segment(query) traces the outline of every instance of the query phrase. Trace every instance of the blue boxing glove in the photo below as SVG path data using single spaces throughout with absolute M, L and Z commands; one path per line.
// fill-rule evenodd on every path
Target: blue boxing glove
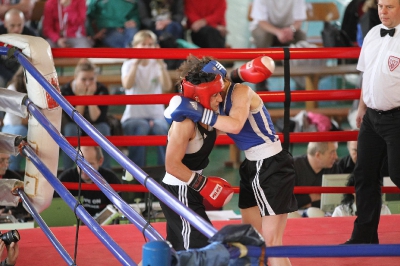
M 185 97 L 176 95 L 177 96 L 172 97 L 170 101 L 169 106 L 165 109 L 164 114 L 165 117 L 168 122 L 172 120 L 177 122 L 181 122 L 187 118 L 195 122 L 201 122 L 208 125 L 213 126 L 216 122 L 218 115 L 213 111 L 205 108 L 199 103 L 195 101 L 189 99 Z

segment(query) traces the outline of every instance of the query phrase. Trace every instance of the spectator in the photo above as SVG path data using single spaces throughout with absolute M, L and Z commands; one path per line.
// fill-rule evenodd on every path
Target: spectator
M 82 146 L 80 149 L 85 160 L 96 170 L 97 170 L 107 183 L 112 184 L 120 184 L 121 182 L 119 178 L 110 170 L 103 168 L 102 165 L 104 159 L 102 151 L 99 146 Z M 94 216 L 101 211 L 109 204 L 112 202 L 104 195 L 102 191 L 89 190 L 81 191 L 83 206 L 88 212 L 90 215 Z M 59 178 L 61 182 L 79 182 L 80 171 L 79 167 L 73 167 L 63 171 L 60 175 Z M 85 183 L 91 184 L 93 182 L 89 176 L 85 172 L 81 171 L 81 180 Z M 78 190 L 70 190 L 71 194 L 78 196 Z M 58 196 L 57 194 L 54 196 Z
M 184 39 L 182 22 L 185 16 L 184 13 L 183 0 L 164 0 L 160 1 L 148 0 L 139 0 L 139 10 L 142 29 L 147 29 L 152 31 L 156 34 L 159 39 L 163 34 L 167 33 L 171 35 L 176 39 Z
M 353 216 L 355 216 L 357 211 L 355 201 L 355 193 L 351 194 L 343 194 L 343 198 L 340 205 L 336 207 L 332 215 L 332 217 Z M 391 213 L 387 205 L 383 204 L 382 203 L 381 211 L 381 215 L 390 215 Z M 346 186 L 350 186 L 354 187 L 355 183 L 353 174 L 350 174 L 348 181 L 346 185 Z
M 28 117 L 24 118 L 18 116 L 11 113 L 6 113 L 3 120 L 3 126 L 1 132 L 12 134 L 14 135 L 27 136 L 28 130 Z M 21 66 L 13 77 L 7 89 L 23 93 L 27 93 L 24 70 Z M 8 169 L 15 171 L 19 171 L 23 169 L 21 169 L 21 164 L 23 157 L 19 154 L 16 156 L 11 155 Z
M 12 180 L 19 181 L 15 183 L 14 187 L 23 187 L 23 179 L 19 174 L 12 170 L 8 169 L 9 159 L 10 161 L 10 154 L 0 153 L 0 180 Z M 24 222 L 32 219 L 31 215 L 24 209 L 21 202 L 18 202 L 20 203 L 14 205 L 0 206 L 0 213 L 8 213 L 12 215 L 18 220 L 21 222 Z M 7 204 L 2 203 L 5 205 Z
M 46 38 L 52 48 L 58 47 L 63 48 L 71 47 L 76 48 L 88 48 L 92 47 L 92 40 L 86 36 L 86 30 L 85 26 L 86 20 L 86 5 L 85 1 L 79 0 L 47 0 L 45 4 L 43 16 L 42 29 L 43 38 Z
M 338 143 L 336 142 L 309 142 L 307 149 L 307 154 L 295 157 L 294 158 L 294 166 L 296 174 L 296 186 L 322 186 L 322 175 L 340 173 L 339 169 L 336 163 Z M 299 209 L 305 209 L 309 207 L 315 207 L 320 208 L 321 193 L 312 193 L 310 194 L 295 194 Z
M 3 25 L 0 25 L 0 34 L 5 34 L 9 33 L 22 34 L 27 35 L 36 36 L 35 31 L 30 28 L 26 26 L 25 25 L 25 18 L 23 13 L 19 10 L 15 8 L 12 8 L 6 13 Z
M 133 1 L 117 0 L 109 1 L 87 0 L 87 29 L 88 35 L 92 36 L 93 40 L 103 46 L 124 48 L 128 47 L 133 37 L 140 28 L 140 21 L 137 1 Z
M 5 246 L 7 251 L 7 258 L 0 262 L 0 266 L 11 266 L 15 265 L 19 254 L 19 246 L 17 242 L 11 242 L 11 244 L 6 246 L 3 240 L 0 240 L 0 257 L 3 253 L 4 249 Z
M 366 1 L 367 0 L 351 0 L 346 7 L 343 15 L 343 19 L 341 25 L 341 29 L 345 32 L 351 41 L 351 42 L 355 43 L 357 40 L 357 24 L 359 23 L 359 19 L 361 18 L 364 13 L 363 6 Z
M 96 71 L 96 67 L 87 59 L 81 59 L 76 66 L 74 74 L 74 79 L 70 82 L 62 86 L 61 87 L 61 92 L 63 96 L 76 96 L 105 95 L 109 94 L 107 86 L 97 82 Z M 111 133 L 111 129 L 107 122 L 108 105 L 78 105 L 74 108 L 104 136 L 109 136 Z M 62 129 L 64 136 L 77 136 L 77 126 L 70 117 L 64 113 L 63 120 L 63 125 Z M 73 161 L 62 151 L 64 170 L 73 167 Z M 104 156 L 103 168 L 111 168 L 111 157 L 106 153 Z M 86 133 L 82 131 L 82 135 L 86 135 Z
M 221 0 L 217 1 L 211 0 L 199 1 L 185 0 L 184 9 L 185 7 L 185 14 L 187 18 L 187 26 L 191 31 L 191 39 L 193 43 L 202 48 L 225 48 L 225 44 L 227 32 L 225 19 L 226 5 L 226 0 Z
M 371 28 L 381 23 L 379 17 L 377 7 L 377 0 L 366 0 L 362 8 L 363 12 L 364 12 L 362 16 L 360 18 L 358 23 L 357 24 L 357 41 L 359 46 L 361 47 L 363 43 L 363 41 L 366 35 Z
M 122 84 L 127 95 L 144 94 L 160 94 L 172 90 L 172 84 L 166 65 L 162 59 L 131 59 L 123 63 L 121 71 Z M 166 135 L 168 131 L 168 125 L 163 116 L 164 109 L 164 105 L 159 104 L 157 105 L 127 105 L 121 119 L 122 126 L 125 135 L 133 135 L 133 136 L 154 134 L 152 135 Z M 132 46 L 135 48 L 157 48 L 157 37 L 152 31 L 146 30 L 141 30 L 133 37 Z M 146 166 L 145 146 L 130 146 L 128 157 L 136 164 L 140 167 Z M 159 146 L 157 149 L 157 165 L 164 165 L 165 161 L 165 156 L 166 146 Z
M 301 30 L 302 22 L 307 19 L 305 1 L 303 0 L 271 1 L 273 0 L 254 0 L 252 6 L 251 15 L 252 21 L 250 27 L 251 33 L 257 48 L 266 48 L 274 46 L 287 46 L 290 44 L 294 44 L 301 40 L 306 40 L 306 34 Z
M 347 148 L 349 153 L 350 154 L 346 156 L 340 159 L 339 159 L 337 164 L 340 171 L 340 173 L 352 173 L 354 169 L 357 159 L 357 141 L 348 141 L 347 144 Z
M 301 30 L 302 22 L 307 19 L 306 10 L 306 5 L 304 0 L 288 0 L 284 1 L 264 0 L 253 0 L 250 16 L 251 16 L 252 20 L 250 24 L 250 29 L 256 48 L 264 48 L 280 46 L 288 46 L 291 44 L 296 44 L 297 42 L 306 40 L 306 34 Z M 266 81 L 256 84 L 255 91 L 264 91 L 269 89 Z
M 10 33 L 21 34 L 27 35 L 36 36 L 36 34 L 33 30 L 26 26 L 24 26 L 25 20 L 24 14 L 20 10 L 13 8 L 8 10 L 5 16 L 4 23 L 3 25 L 0 25 L 0 34 L 6 34 Z M 17 71 L 20 65 L 18 62 L 19 61 L 7 59 L 6 55 L 0 56 L 0 87 L 5 87 L 10 80 Z
M 38 0 L 0 0 L 0 18 L 1 20 L 5 20 L 6 13 L 11 9 L 17 9 L 23 12 L 24 18 L 29 21 L 31 16 L 32 11 L 35 3 Z

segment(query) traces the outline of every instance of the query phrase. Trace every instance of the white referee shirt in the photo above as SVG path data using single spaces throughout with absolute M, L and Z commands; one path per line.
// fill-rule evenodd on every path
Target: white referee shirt
M 363 100 L 367 107 L 384 111 L 392 109 L 396 107 L 400 107 L 400 25 L 396 25 L 395 34 L 391 38 L 388 33 L 384 38 L 380 36 L 381 27 L 387 29 L 383 24 L 379 24 L 371 29 L 365 37 L 358 62 L 357 69 L 363 72 L 362 91 Z
M 291 25 L 296 21 L 303 21 L 307 19 L 306 8 L 305 0 L 254 0 L 252 4 L 251 16 L 253 20 L 250 24 L 250 31 L 253 31 L 256 27 L 259 21 L 267 21 L 273 25 L 277 27 L 287 27 Z

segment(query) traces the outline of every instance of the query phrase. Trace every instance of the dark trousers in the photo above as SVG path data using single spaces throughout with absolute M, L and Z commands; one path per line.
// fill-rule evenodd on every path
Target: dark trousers
M 196 32 L 192 31 L 191 34 L 191 38 L 193 43 L 202 48 L 225 48 L 225 37 L 223 37 L 217 29 L 210 26 L 205 26 Z
M 360 128 L 358 139 L 358 157 L 354 172 L 355 176 L 355 184 L 357 211 L 357 217 L 354 223 L 354 227 L 352 235 L 352 239 L 365 243 L 379 243 L 377 230 L 380 218 L 382 199 L 381 195 L 382 173 L 385 166 L 385 157 L 387 156 L 389 174 L 393 182 L 400 188 L 400 111 L 391 113 L 380 113 L 372 109 L 368 108 Z

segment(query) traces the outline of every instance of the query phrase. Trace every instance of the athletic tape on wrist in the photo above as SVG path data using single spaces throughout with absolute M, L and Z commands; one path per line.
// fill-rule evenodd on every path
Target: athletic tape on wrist
M 198 192 L 203 188 L 206 182 L 206 177 L 200 174 L 196 173 L 195 172 L 195 177 L 194 177 L 192 182 L 189 185 L 191 188 Z

